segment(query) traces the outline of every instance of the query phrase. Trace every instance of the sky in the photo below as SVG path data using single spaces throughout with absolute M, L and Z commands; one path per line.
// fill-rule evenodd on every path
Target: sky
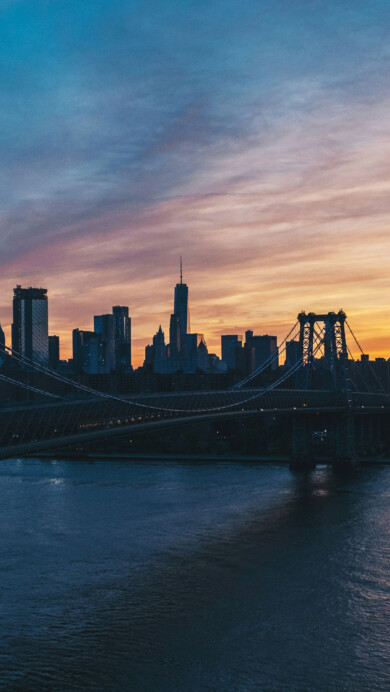
M 71 329 L 92 329 L 93 315 L 110 312 L 113 305 L 128 305 L 132 317 L 134 366 L 142 365 L 144 350 L 161 323 L 168 339 L 174 286 L 179 276 L 179 258 L 182 254 L 184 279 L 189 285 L 191 330 L 204 333 L 210 352 L 220 353 L 220 334 L 253 331 L 285 336 L 301 311 L 345 310 L 357 336 L 371 356 L 390 356 L 390 5 L 388 0 L 105 0 L 0 0 L 0 320 L 9 343 L 14 285 L 47 287 L 49 293 L 49 332 L 61 335 L 61 358 L 71 357 Z

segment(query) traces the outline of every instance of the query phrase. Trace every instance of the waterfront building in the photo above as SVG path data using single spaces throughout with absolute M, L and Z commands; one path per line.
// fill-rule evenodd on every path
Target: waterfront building
M 153 338 L 153 371 L 157 373 L 161 373 L 166 372 L 167 349 L 165 343 L 165 335 L 160 324 L 159 329 Z
M 60 341 L 59 336 L 55 335 L 51 335 L 48 337 L 49 347 L 48 353 L 49 361 L 49 367 L 54 370 L 58 368 L 60 357 Z
M 243 347 L 237 346 L 235 353 L 235 360 L 236 364 L 235 368 L 240 377 L 246 377 L 255 370 L 255 348 L 245 343 Z
M 12 345 L 13 350 L 32 360 L 44 364 L 48 364 L 48 351 L 49 347 L 48 332 L 48 308 L 47 289 L 30 287 L 25 289 L 19 285 L 14 289 L 13 306 Z
M 180 283 L 176 284 L 174 292 L 174 314 L 178 315 L 180 320 L 180 332 L 182 337 L 183 337 L 190 332 L 190 319 L 188 295 L 188 288 L 187 284 L 183 283 L 182 276 L 182 260 L 180 257 Z
M 221 335 L 221 351 L 222 361 L 226 364 L 229 369 L 236 370 L 236 351 L 238 348 L 242 348 L 243 337 L 240 335 Z
M 131 369 L 131 319 L 129 316 L 129 308 L 124 306 L 113 306 L 114 329 L 115 349 L 115 370 L 120 371 L 127 371 Z
M 106 338 L 100 333 L 85 330 L 73 329 L 73 367 L 78 372 L 83 372 L 89 374 L 108 374 L 111 372 L 112 358 L 112 353 L 108 351 Z
M 194 373 L 198 368 L 207 371 L 208 369 L 208 352 L 206 342 L 203 334 L 194 333 L 185 335 L 185 342 L 186 346 L 185 351 L 186 356 L 185 357 L 183 371 L 190 373 Z
M 114 314 L 104 314 L 100 315 L 94 316 L 94 332 L 101 335 L 105 341 L 104 373 L 105 372 L 109 373 L 115 369 L 115 349 L 116 345 L 115 340 L 115 329 Z
M 145 355 L 144 366 L 152 366 L 153 364 L 153 346 L 148 344 L 145 348 Z
M 254 369 L 256 369 L 264 363 L 267 359 L 278 351 L 277 342 L 277 336 L 261 335 L 254 335 L 252 330 L 245 331 L 245 344 L 250 348 L 254 348 L 255 354 L 255 358 Z M 270 366 L 272 370 L 277 370 L 279 363 L 278 357 L 276 355 Z
M 177 358 L 181 351 L 181 328 L 180 315 L 176 313 L 171 315 L 170 322 L 170 343 L 169 358 Z
M 297 363 L 302 356 L 302 349 L 301 344 L 297 341 L 291 340 L 293 341 L 287 341 L 286 346 L 286 357 L 285 364 L 287 367 L 291 367 Z

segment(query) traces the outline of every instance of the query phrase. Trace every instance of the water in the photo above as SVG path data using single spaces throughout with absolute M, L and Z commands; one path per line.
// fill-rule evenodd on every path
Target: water
M 72 462 L 29 460 L 11 460 L 0 463 L 0 587 L 0 688 L 6 690 L 89 690 L 151 692 L 249 691 L 390 690 L 389 587 L 389 559 L 390 467 L 365 468 L 342 478 L 323 466 L 310 475 L 292 474 L 286 466 L 236 463 Z

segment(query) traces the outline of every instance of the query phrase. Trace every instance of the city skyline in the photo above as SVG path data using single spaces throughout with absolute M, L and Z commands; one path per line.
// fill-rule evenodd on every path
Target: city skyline
M 0 461 L 1 590 L 5 595 L 0 636 L 3 689 L 148 692 L 383 690 L 390 687 L 390 646 L 388 642 L 390 445 L 390 0 L 0 0 Z
M 101 328 L 96 329 L 96 325 L 103 319 L 113 319 L 113 315 L 105 310 L 105 314 L 97 314 L 89 315 L 89 324 L 85 326 L 76 325 L 77 317 L 73 314 L 74 321 L 71 327 L 71 331 L 70 335 L 58 327 L 55 339 L 60 338 L 60 356 L 62 361 L 71 360 L 74 352 L 74 332 L 83 331 L 87 333 L 104 332 Z M 254 338 L 262 338 L 272 339 L 276 338 L 275 347 L 278 340 L 280 341 L 285 336 L 285 332 L 281 334 L 278 329 L 274 329 L 276 335 L 270 337 L 262 325 L 247 325 L 239 327 L 235 326 L 230 330 L 215 331 L 217 342 L 214 340 L 210 340 L 208 349 L 209 353 L 216 353 L 222 360 L 222 344 L 221 340 L 223 336 L 229 338 L 234 331 L 236 335 L 245 332 L 246 336 L 253 336 L 253 330 L 262 332 L 262 336 Z M 145 347 L 150 347 L 158 331 L 162 331 L 166 336 L 166 344 L 169 345 L 171 319 L 176 316 L 179 318 L 178 312 L 168 314 L 167 323 L 162 318 L 157 322 L 159 326 L 156 326 L 152 332 L 146 339 L 139 348 L 139 361 L 136 357 L 132 365 L 135 369 L 144 365 L 145 361 Z M 188 314 L 189 319 L 190 288 L 188 284 L 183 281 L 182 264 L 182 259 L 180 256 L 180 270 L 179 279 L 173 289 L 173 299 L 174 311 L 179 309 L 178 296 L 178 290 L 184 289 L 184 314 Z M 132 359 L 131 354 L 134 350 L 137 354 L 137 349 L 134 349 L 134 343 L 139 343 L 140 339 L 133 338 L 133 327 L 130 326 L 133 319 L 133 313 L 129 313 L 129 307 L 121 307 L 117 305 L 112 307 L 113 314 L 118 310 L 122 314 L 126 314 L 129 325 L 126 329 L 130 330 L 128 334 L 130 354 L 129 358 Z M 23 290 L 19 284 L 13 291 L 14 295 L 19 289 L 26 293 L 31 292 L 43 292 L 49 299 L 48 289 L 40 287 L 24 287 Z M 363 342 L 364 351 L 372 357 L 386 358 L 390 358 L 390 354 L 387 350 L 380 354 L 371 352 L 366 348 L 366 344 Z M 6 342 L 11 346 L 12 336 L 12 324 L 7 326 L 3 331 Z M 350 355 L 359 361 L 360 357 L 360 353 L 356 345 L 352 342 L 350 348 Z M 48 325 L 48 330 L 49 334 L 54 334 L 56 330 L 52 326 L 50 319 L 50 313 L 52 304 L 50 300 L 50 305 Z M 103 310 L 103 306 L 96 306 L 95 313 Z M 65 334 L 65 346 L 64 343 L 61 334 Z M 0 321 L 0 329 L 5 324 Z M 311 308 L 304 311 L 307 312 L 312 312 Z M 198 336 L 203 336 L 204 331 L 201 335 L 198 331 Z M 164 311 L 169 313 L 169 307 Z M 201 330 L 203 325 L 198 325 Z M 112 326 L 114 329 L 114 322 L 112 322 Z M 112 355 L 113 360 L 117 359 Z M 206 333 L 206 343 L 208 340 Z M 9 337 L 7 340 L 7 333 Z
M 4 51 L 3 76 L 4 112 L 2 158 L 8 165 L 2 188 L 2 231 L 0 245 L 0 318 L 9 341 L 11 318 L 9 298 L 15 284 L 47 286 L 51 295 L 50 330 L 59 334 L 69 356 L 74 311 L 81 327 L 90 328 L 90 316 L 116 303 L 130 306 L 134 322 L 134 364 L 140 364 L 145 343 L 161 321 L 169 323 L 172 276 L 176 276 L 177 256 L 184 255 L 186 280 L 192 286 L 192 326 L 205 332 L 210 350 L 217 350 L 220 332 L 240 333 L 245 326 L 281 336 L 298 310 L 344 309 L 359 328 L 359 337 L 372 356 L 388 355 L 390 343 L 390 212 L 389 181 L 390 103 L 388 96 L 389 59 L 386 29 L 390 12 L 388 2 L 316 3 L 281 1 L 270 6 L 249 0 L 243 9 L 231 1 L 198 7 L 186 4 L 87 2 L 67 3 L 65 24 L 61 6 L 45 3 L 3 2 L 0 31 Z

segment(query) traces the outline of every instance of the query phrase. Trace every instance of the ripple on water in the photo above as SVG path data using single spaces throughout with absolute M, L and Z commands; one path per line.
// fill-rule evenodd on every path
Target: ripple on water
M 341 479 L 324 466 L 307 476 L 290 473 L 286 467 L 250 464 L 76 463 L 18 460 L 4 462 L 1 471 L 0 533 L 2 542 L 0 561 L 2 591 L 0 653 L 3 686 L 11 690 L 122 690 L 183 692 L 205 690 L 346 690 L 357 691 L 390 689 L 389 594 L 388 572 L 390 468 L 368 468 Z

